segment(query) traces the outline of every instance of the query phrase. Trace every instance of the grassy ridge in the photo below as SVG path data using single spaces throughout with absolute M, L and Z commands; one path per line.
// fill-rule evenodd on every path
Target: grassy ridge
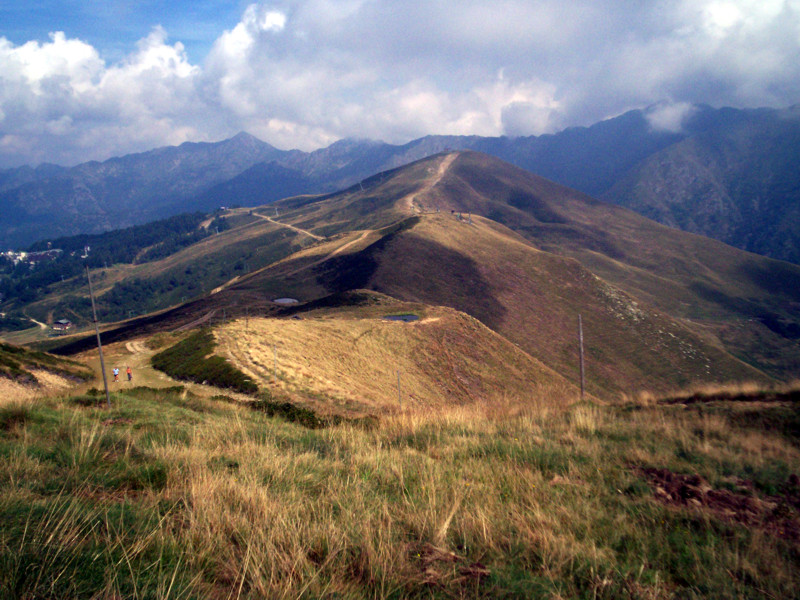
M 345 303 L 363 301 L 360 306 L 349 305 L 307 309 L 301 319 L 242 319 L 217 327 L 215 331 L 219 354 L 228 358 L 233 365 L 252 376 L 277 399 L 285 399 L 325 415 L 360 416 L 394 412 L 401 407 L 440 407 L 444 405 L 482 402 L 558 390 L 562 402 L 577 396 L 577 388 L 474 319 L 451 309 L 396 302 L 384 296 L 363 292 L 340 297 Z M 411 311 L 422 318 L 412 324 L 387 321 L 384 316 Z
M 644 473 L 666 471 L 696 475 L 717 491 L 747 483 L 753 502 L 781 492 L 800 466 L 798 442 L 765 429 L 741 428 L 728 416 L 659 405 L 596 406 L 587 403 L 553 410 L 553 398 L 526 399 L 525 405 L 502 403 L 396 415 L 367 428 L 344 425 L 312 430 L 227 402 L 203 401 L 179 390 L 159 391 L 140 389 L 115 395 L 111 411 L 71 399 L 8 405 L 0 409 L 0 488 L 0 593 L 3 597 L 242 598 L 287 597 L 327 598 L 576 597 L 588 598 L 799 597 L 797 542 L 764 522 L 745 523 L 694 505 L 661 503 Z M 797 519 L 797 509 L 788 502 L 775 509 L 784 520 Z
M 213 333 L 208 329 L 202 329 L 192 334 L 177 344 L 153 356 L 151 360 L 153 367 L 164 372 L 178 380 L 189 381 L 204 383 L 245 393 L 251 394 L 258 391 L 258 387 L 252 379 L 234 367 L 223 357 L 212 355 L 215 345 Z

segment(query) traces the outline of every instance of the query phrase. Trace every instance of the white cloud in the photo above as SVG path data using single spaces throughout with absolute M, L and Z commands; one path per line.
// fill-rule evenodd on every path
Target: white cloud
M 431 0 L 276 0 L 248 5 L 236 26 L 220 33 L 202 64 L 191 64 L 180 41 L 168 42 L 166 31 L 157 26 L 121 61 L 108 65 L 92 45 L 59 32 L 46 41 L 16 45 L 0 37 L 0 166 L 45 160 L 72 163 L 183 141 L 219 139 L 244 129 L 280 147 L 311 149 L 346 136 L 370 137 L 398 143 L 429 133 L 496 135 L 534 135 L 577 124 L 586 124 L 632 109 L 672 99 L 647 115 L 653 128 L 677 130 L 693 102 L 740 106 L 793 104 L 800 99 L 800 0 L 682 0 L 670 3 L 631 3 L 620 0 L 533 1 Z
M 200 125 L 208 109 L 198 98 L 197 82 L 200 69 L 187 63 L 182 44 L 168 45 L 164 30 L 157 28 L 137 44 L 137 50 L 117 65 L 107 66 L 92 47 L 78 40 L 70 40 L 61 32 L 52 34 L 50 42 L 42 44 L 32 42 L 16 47 L 4 39 L 0 40 L 0 108 L 7 116 L 0 125 L 0 163 L 14 163 L 49 161 L 71 164 L 92 158 L 103 158 L 119 153 L 203 136 L 202 128 L 186 126 L 193 122 Z
M 646 111 L 645 116 L 651 128 L 656 131 L 663 131 L 675 133 L 681 132 L 688 117 L 695 112 L 695 106 L 689 103 L 678 103 L 664 102 L 651 107 Z
M 94 48 L 84 42 L 66 39 L 64 32 L 57 32 L 50 35 L 51 41 L 43 44 L 34 41 L 15 47 L 4 38 L 0 38 L 0 76 L 4 81 L 26 86 L 30 92 L 39 96 L 53 92 L 47 85 L 58 79 L 64 82 L 75 92 L 79 93 L 91 87 L 93 81 L 102 70 L 103 62 Z

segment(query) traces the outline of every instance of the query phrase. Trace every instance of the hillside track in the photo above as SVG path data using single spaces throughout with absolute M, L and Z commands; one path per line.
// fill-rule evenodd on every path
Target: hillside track
M 324 240 L 325 238 L 304 229 L 302 229 L 290 224 L 277 221 L 270 217 L 256 212 L 252 213 L 260 218 L 261 218 L 281 227 L 288 228 L 294 231 L 308 236 L 316 240 Z
M 421 189 L 400 200 L 399 204 L 408 212 L 415 214 L 423 213 L 421 207 L 414 205 L 418 198 L 427 194 L 439 183 L 454 161 L 460 155 L 457 153 L 452 153 L 443 157 L 434 176 L 427 180 Z
M 313 263 L 305 265 L 286 274 L 283 276 L 288 277 L 307 269 L 312 268 L 327 261 L 336 256 L 344 252 L 353 246 L 364 240 L 369 234 L 374 232 L 371 230 L 364 230 L 359 237 L 352 240 L 335 249 L 331 252 Z
M 201 317 L 191 322 L 181 326 L 174 330 L 174 332 L 179 332 L 184 331 L 190 329 L 207 322 L 217 313 L 217 309 L 213 309 Z
M 145 345 L 143 341 L 138 340 L 134 341 L 126 342 L 125 346 L 128 351 L 132 354 L 137 354 L 142 353 L 147 351 L 147 347 Z

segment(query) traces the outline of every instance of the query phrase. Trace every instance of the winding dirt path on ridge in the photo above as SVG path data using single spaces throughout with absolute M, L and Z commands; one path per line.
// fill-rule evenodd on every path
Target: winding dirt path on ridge
M 314 267 L 326 261 L 343 252 L 349 248 L 365 239 L 369 234 L 373 232 L 372 230 L 365 230 L 359 237 L 348 242 L 316 261 L 285 274 L 284 277 L 288 277 L 306 269 Z
M 311 237 L 317 240 L 321 240 L 325 239 L 325 238 L 290 224 L 277 221 L 272 218 L 262 214 L 255 212 L 253 214 L 276 225 L 283 227 L 288 228 Z
M 436 174 L 418 191 L 406 197 L 406 198 L 400 201 L 405 204 L 405 208 L 412 213 L 422 212 L 419 208 L 414 206 L 414 204 L 418 197 L 428 193 L 439 183 L 458 155 L 458 153 L 452 153 L 445 156 L 439 166 Z
M 181 326 L 173 330 L 173 332 L 179 332 L 184 331 L 196 326 L 204 323 L 210 320 L 216 313 L 218 309 L 213 309 L 207 313 L 203 316 L 191 322 Z

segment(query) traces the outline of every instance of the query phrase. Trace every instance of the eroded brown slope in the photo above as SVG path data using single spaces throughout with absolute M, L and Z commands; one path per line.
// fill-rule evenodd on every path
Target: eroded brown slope
M 780 378 L 791 378 L 800 368 L 800 267 L 751 254 L 713 240 L 660 225 L 628 210 L 604 203 L 487 156 L 475 153 L 461 153 L 437 188 L 442 208 L 477 213 L 504 224 L 529 240 L 538 248 L 576 259 L 598 276 L 673 317 L 687 321 L 713 343 L 718 343 L 737 356 Z
M 404 300 L 451 306 L 473 315 L 558 372 L 576 381 L 578 348 L 577 339 L 578 314 L 582 315 L 587 348 L 590 389 L 597 393 L 644 388 L 661 392 L 699 382 L 764 377 L 673 319 L 598 278 L 574 260 L 538 250 L 502 226 L 476 216 L 471 225 L 446 213 L 423 217 L 416 226 L 395 236 L 372 258 L 377 264 L 367 286 Z

